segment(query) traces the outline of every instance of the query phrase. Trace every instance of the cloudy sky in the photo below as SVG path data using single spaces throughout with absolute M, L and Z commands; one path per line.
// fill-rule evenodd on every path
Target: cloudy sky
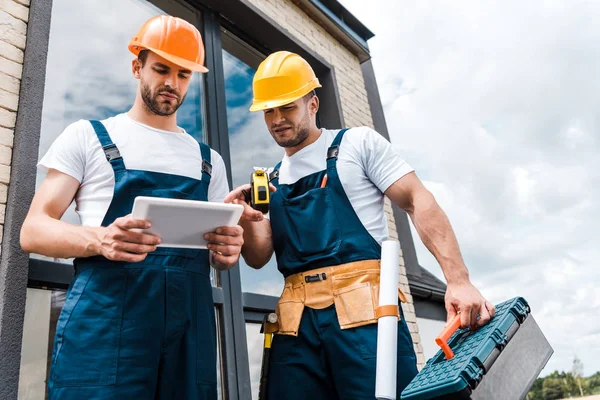
M 600 144 L 598 107 L 600 102 L 600 28 L 594 23 L 600 16 L 600 2 L 567 1 L 452 1 L 448 0 L 384 1 L 341 0 L 342 3 L 377 35 L 369 43 L 392 143 L 408 160 L 448 214 L 457 235 L 474 283 L 495 303 L 521 295 L 531 304 L 532 312 L 556 352 L 542 374 L 558 369 L 570 370 L 575 354 L 583 361 L 585 376 L 600 370 L 600 250 L 598 245 L 600 214 L 596 202 L 600 195 Z M 421 243 L 416 239 L 419 262 L 442 279 L 438 265 Z

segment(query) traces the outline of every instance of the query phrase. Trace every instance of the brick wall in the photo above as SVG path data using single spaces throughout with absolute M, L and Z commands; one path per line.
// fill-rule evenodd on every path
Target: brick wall
M 0 242 L 2 236 L 6 206 L 8 185 L 10 180 L 10 168 L 12 156 L 12 149 L 15 123 L 18 106 L 19 95 L 29 10 L 29 0 L 0 0 Z
M 349 127 L 354 126 L 365 126 L 374 127 L 360 65 L 358 58 L 339 42 L 335 39 L 296 5 L 293 0 L 248 0 L 276 22 L 298 40 L 318 54 L 334 67 L 345 125 Z M 425 362 L 416 320 L 416 315 L 403 261 L 401 256 L 400 261 L 400 283 L 409 300 L 408 304 L 403 304 L 403 309 L 413 340 L 418 359 L 419 369 L 423 366 Z M 386 199 L 385 211 L 388 217 L 388 224 L 391 238 L 398 239 L 393 213 L 389 200 Z

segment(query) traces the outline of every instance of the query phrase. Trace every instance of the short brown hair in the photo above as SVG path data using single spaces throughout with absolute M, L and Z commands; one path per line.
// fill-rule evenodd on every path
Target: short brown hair
M 146 63 L 149 51 L 150 50 L 145 49 L 140 51 L 137 58 L 139 59 L 142 65 L 143 68 L 145 64 Z
M 311 90 L 310 92 L 303 96 L 304 101 L 307 102 L 313 98 L 316 94 L 315 90 Z

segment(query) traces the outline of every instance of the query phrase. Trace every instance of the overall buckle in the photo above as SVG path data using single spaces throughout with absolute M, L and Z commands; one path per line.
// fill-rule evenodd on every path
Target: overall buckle
M 336 146 L 332 146 L 328 148 L 327 155 L 327 160 L 334 158 L 338 159 L 337 158 L 339 153 L 339 147 L 337 144 Z
M 102 147 L 106 157 L 107 161 L 111 162 L 110 161 L 121 158 L 120 152 L 115 144 L 110 144 Z
M 212 173 L 212 165 L 208 162 L 206 160 L 202 160 L 202 172 L 207 174 L 210 177 Z

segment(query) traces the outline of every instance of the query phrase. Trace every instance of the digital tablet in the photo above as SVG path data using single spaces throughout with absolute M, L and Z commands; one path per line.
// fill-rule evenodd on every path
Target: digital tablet
M 213 232 L 219 227 L 237 225 L 243 211 L 243 205 L 198 201 L 141 196 L 135 197 L 132 213 L 132 218 L 147 220 L 152 224 L 151 228 L 141 231 L 159 236 L 162 242 L 158 247 L 191 248 L 206 249 L 206 242 L 203 237 L 205 233 Z

